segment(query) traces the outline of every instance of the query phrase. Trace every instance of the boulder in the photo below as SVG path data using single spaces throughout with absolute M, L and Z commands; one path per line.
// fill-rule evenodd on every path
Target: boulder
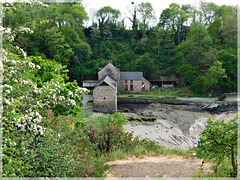
M 225 93 L 221 95 L 218 99 L 220 101 L 224 101 L 227 97 L 227 93 Z

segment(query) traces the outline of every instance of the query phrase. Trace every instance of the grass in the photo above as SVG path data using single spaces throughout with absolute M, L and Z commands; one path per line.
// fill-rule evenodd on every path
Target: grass
M 135 157 L 142 158 L 146 156 L 160 156 L 158 155 L 170 156 L 170 157 L 174 155 L 183 156 L 186 158 L 188 158 L 192 157 L 192 152 L 179 149 L 170 149 L 162 147 L 161 148 L 153 149 L 147 149 L 143 146 L 139 145 L 141 146 L 138 146 L 132 150 L 130 151 L 128 151 L 124 149 L 118 149 L 102 156 L 102 158 L 106 161 L 111 161 L 125 159 L 128 157 Z
M 165 99 L 173 99 L 179 97 L 208 97 L 208 95 L 206 94 L 193 93 L 189 88 L 190 87 L 185 87 L 180 89 L 170 88 L 165 88 L 164 92 L 163 90 L 162 92 L 162 88 L 157 88 L 153 89 L 148 92 L 132 92 L 120 91 L 120 93 L 118 96 L 118 97 L 123 98 L 138 98 L 155 99 L 159 99 L 157 98 L 162 97 Z M 218 97 L 221 95 L 219 94 L 214 94 L 210 97 L 215 98 L 213 97 Z
M 84 119 L 86 122 L 90 123 L 94 121 L 99 119 L 99 117 L 106 115 L 103 113 L 98 113 L 90 111 L 88 111 L 84 112 L 88 115 L 90 116 L 85 116 Z
M 205 173 L 202 171 L 202 167 L 200 166 L 198 174 L 197 174 L 192 177 L 197 178 L 195 177 L 200 178 L 198 177 L 203 178 L 209 178 L 224 177 L 226 178 L 235 177 L 236 175 L 233 171 L 230 159 L 225 159 L 219 167 L 217 168 L 214 166 L 212 166 L 213 173 L 212 171 L 212 173 L 208 172 L 210 173 Z
M 93 105 L 92 104 L 87 102 L 86 105 L 83 106 L 82 109 L 86 110 L 93 107 Z
M 133 149 L 129 150 L 123 148 L 121 149 L 117 149 L 106 154 L 102 155 L 101 159 L 102 158 L 106 161 L 112 161 L 116 160 L 125 159 L 128 157 L 135 157 L 142 158 L 146 156 L 160 156 L 158 155 L 170 156 L 170 157 L 174 155 L 183 156 L 186 158 L 188 158 L 192 157 L 193 152 L 189 150 L 184 150 L 176 148 L 166 148 L 159 145 L 151 141 L 146 142 L 146 141 L 143 142 L 147 143 L 143 145 L 141 142 Z
M 160 97 L 170 98 L 173 97 L 183 97 L 183 96 L 187 97 L 192 96 L 192 93 L 185 88 L 174 90 L 172 89 L 174 88 L 166 88 L 165 91 L 162 91 L 162 88 L 157 88 L 153 89 L 148 92 L 127 92 L 121 91 L 119 96 L 118 97 L 136 98 L 147 98 L 158 99 Z
M 83 109 L 82 111 L 82 115 L 85 117 L 89 117 L 93 115 L 94 113 L 92 111 L 86 110 Z
M 118 95 L 118 98 L 136 98 L 151 99 L 157 99 L 160 97 L 158 96 L 144 95 L 139 95 L 133 94 L 135 95 Z

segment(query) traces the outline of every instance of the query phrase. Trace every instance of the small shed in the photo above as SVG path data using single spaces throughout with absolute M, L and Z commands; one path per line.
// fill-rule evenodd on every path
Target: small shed
M 117 82 L 113 79 L 107 75 L 98 82 L 97 87 L 96 86 L 93 90 L 93 110 L 99 112 L 109 113 L 113 113 L 116 112 L 117 108 Z
M 92 88 L 97 86 L 98 82 L 97 80 L 84 80 L 86 81 L 82 81 L 82 87 L 88 88 Z

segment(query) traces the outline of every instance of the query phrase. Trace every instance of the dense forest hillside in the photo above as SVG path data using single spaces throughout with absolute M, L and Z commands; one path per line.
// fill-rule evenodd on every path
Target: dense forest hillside
M 23 33 L 15 31 L 16 36 L 13 43 L 27 52 L 27 55 L 40 56 L 44 59 L 52 59 L 67 66 L 70 81 L 77 80 L 80 86 L 82 80 L 96 79 L 98 67 L 104 66 L 108 60 L 112 60 L 114 65 L 118 67 L 121 71 L 142 71 L 148 80 L 159 80 L 160 76 L 168 76 L 175 75 L 181 78 L 195 91 L 199 93 L 213 93 L 236 92 L 237 66 L 237 7 L 224 5 L 220 6 L 213 3 L 202 2 L 199 10 L 189 5 L 170 4 L 168 8 L 163 11 L 160 17 L 154 17 L 153 13 L 153 9 L 150 3 L 142 3 L 135 5 L 128 17 L 132 23 L 132 28 L 127 30 L 123 19 L 120 18 L 121 12 L 117 9 L 108 6 L 97 10 L 92 18 L 92 25 L 89 27 L 84 27 L 84 22 L 90 19 L 81 3 L 61 3 L 56 4 L 52 3 L 39 6 L 23 3 L 4 4 L 4 13 L 3 23 L 4 27 L 14 30 L 18 28 L 30 28 L 31 31 Z M 149 27 L 149 22 L 155 19 L 158 23 L 153 27 Z M 8 43 L 3 45 L 7 47 Z
M 1 50 L 0 73 L 1 109 L 2 147 L 2 177 L 105 177 L 109 166 L 104 162 L 108 159 L 130 155 L 153 155 L 177 153 L 186 155 L 190 152 L 167 149 L 152 141 L 133 136 L 133 133 L 126 132 L 122 126 L 127 123 L 127 116 L 118 112 L 111 115 L 107 114 L 96 119 L 86 120 L 87 113 L 93 113 L 82 109 L 82 94 L 90 92 L 86 89 L 79 87 L 82 80 L 92 79 L 96 78 L 98 68 L 104 66 L 108 60 L 112 60 L 114 65 L 122 71 L 143 71 L 145 77 L 150 80 L 157 80 L 162 76 L 169 76 L 174 75 L 183 79 L 191 90 L 197 93 L 219 93 L 236 91 L 237 63 L 237 7 L 229 6 L 218 6 L 212 3 L 202 3 L 199 11 L 188 5 L 171 4 L 168 8 L 163 11 L 160 17 L 154 17 L 151 3 L 143 3 L 136 5 L 129 17 L 132 23 L 132 28 L 128 30 L 120 17 L 121 11 L 108 7 L 104 7 L 98 10 L 95 14 L 90 27 L 84 27 L 84 22 L 90 19 L 81 3 L 44 3 L 36 1 L 29 3 L 3 3 L 3 25 L 0 29 L 3 41 L 3 46 Z M 225 123 L 213 123 L 210 119 L 198 147 L 197 156 L 204 159 L 213 160 L 217 169 L 221 163 L 225 169 L 225 158 L 228 165 L 231 159 L 232 168 L 226 170 L 227 176 L 236 176 L 237 118 Z M 149 28 L 149 22 L 154 19 L 158 21 L 157 25 Z M 215 134 L 217 139 L 215 144 Z

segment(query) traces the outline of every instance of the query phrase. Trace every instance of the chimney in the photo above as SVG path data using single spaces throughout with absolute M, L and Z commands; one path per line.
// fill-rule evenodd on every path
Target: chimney
M 107 65 L 109 63 L 113 64 L 112 63 L 111 59 L 110 61 L 107 61 Z

